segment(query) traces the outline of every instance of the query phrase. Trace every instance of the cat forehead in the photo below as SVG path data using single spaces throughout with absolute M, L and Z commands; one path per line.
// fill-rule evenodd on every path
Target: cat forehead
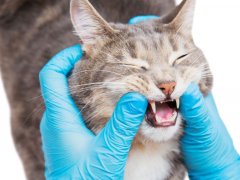
M 174 30 L 168 29 L 157 30 L 152 26 L 145 26 L 147 27 L 139 26 L 130 26 L 121 24 L 119 29 L 120 33 L 119 36 L 114 36 L 110 43 L 105 44 L 105 43 L 102 44 L 109 55 L 109 58 L 113 57 L 117 59 L 125 59 L 130 57 L 132 58 L 141 59 L 149 61 L 154 61 L 159 58 L 165 60 L 170 59 L 174 59 L 174 57 L 182 54 L 189 49 L 191 49 L 193 46 L 192 40 L 188 38 L 181 35 L 180 33 L 174 32 Z M 96 47 L 100 47 L 100 45 Z
M 192 45 L 192 41 L 193 42 L 191 37 L 187 37 L 181 34 L 181 33 L 169 28 L 165 28 L 157 27 L 146 25 L 145 27 L 141 26 L 132 28 L 129 29 L 127 35 L 127 43 L 134 47 L 134 46 L 141 47 L 139 46 L 146 47 L 143 49 L 149 50 L 150 47 L 154 48 L 161 49 L 165 50 L 178 51 L 179 49 L 188 48 Z
M 130 37 L 126 44 L 127 48 L 134 58 L 139 58 L 144 59 L 146 58 L 155 59 L 155 56 L 161 56 L 159 57 L 165 56 L 163 57 L 169 56 L 176 53 L 177 54 L 187 50 L 193 48 L 193 43 L 189 38 L 189 40 L 181 36 L 174 34 L 162 33 L 164 34 L 158 33 L 154 33 L 156 34 L 151 34 L 144 36 L 140 36 L 136 35 L 135 37 Z

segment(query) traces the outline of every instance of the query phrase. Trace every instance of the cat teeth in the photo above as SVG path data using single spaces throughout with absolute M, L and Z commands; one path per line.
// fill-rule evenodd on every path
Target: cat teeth
M 150 102 L 153 112 L 156 113 L 156 104 L 153 100 L 152 102 Z
M 177 112 L 175 110 L 174 112 L 169 120 L 172 121 L 174 121 L 175 120 L 177 116 Z
M 162 122 L 161 118 L 157 116 L 155 116 L 157 122 L 160 123 Z
M 176 106 L 178 110 L 180 106 L 180 100 L 178 99 L 176 99 Z

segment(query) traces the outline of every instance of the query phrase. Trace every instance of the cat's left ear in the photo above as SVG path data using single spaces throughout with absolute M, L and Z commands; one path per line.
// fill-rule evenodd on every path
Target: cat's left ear
M 91 50 L 98 40 L 105 40 L 106 38 L 110 38 L 115 32 L 111 26 L 102 18 L 94 8 L 88 1 L 89 0 L 71 0 L 70 9 L 71 19 L 77 34 L 80 38 L 82 47 L 86 52 L 91 51 Z
M 165 26 L 172 28 L 178 32 L 179 32 L 186 35 L 191 35 L 192 33 L 193 21 L 195 8 L 196 0 L 183 0 L 179 6 L 177 6 L 175 10 L 166 16 L 162 18 L 161 22 L 167 25 Z

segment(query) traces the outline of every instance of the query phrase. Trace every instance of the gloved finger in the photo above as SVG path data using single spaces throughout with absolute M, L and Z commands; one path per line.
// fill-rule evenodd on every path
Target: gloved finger
M 180 111 L 182 115 L 184 120 L 186 120 L 186 122 L 190 124 L 195 124 L 203 121 L 206 119 L 204 118 L 208 116 L 208 111 L 205 103 L 204 98 L 197 84 L 193 83 L 192 82 L 180 99 Z
M 87 132 L 89 130 L 85 126 L 79 111 L 70 95 L 67 76 L 74 66 L 74 65 L 82 56 L 82 51 L 80 45 L 76 45 L 66 49 L 62 51 L 56 55 L 44 66 L 39 75 L 42 94 L 46 106 L 46 110 L 48 117 L 49 123 L 51 123 L 55 128 L 59 128 L 63 130 L 68 130 L 66 124 L 71 124 L 80 123 L 83 129 Z
M 72 104 L 68 87 L 68 83 L 67 76 L 74 66 L 75 63 L 82 57 L 82 53 L 81 48 L 78 44 L 74 46 L 70 47 L 60 52 L 56 55 L 44 66 L 39 75 L 42 94 L 45 101 L 46 107 L 51 107 L 56 105 L 57 109 L 60 102 L 60 105 L 67 103 Z
M 141 123 L 144 118 L 148 102 L 144 96 L 137 93 L 128 93 L 122 97 L 118 103 L 112 116 L 110 120 L 102 131 L 99 136 L 103 140 L 106 147 L 108 147 L 109 151 L 117 160 L 121 159 L 124 161 L 130 149 L 132 141 L 136 134 Z
M 136 16 L 132 18 L 129 20 L 128 24 L 134 24 L 139 23 L 143 21 L 151 19 L 155 19 L 159 18 L 159 16 L 153 15 L 145 15 L 143 16 Z

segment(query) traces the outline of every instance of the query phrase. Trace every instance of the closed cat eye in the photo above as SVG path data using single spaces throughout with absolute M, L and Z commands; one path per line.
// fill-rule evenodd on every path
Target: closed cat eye
M 148 69 L 146 67 L 142 66 L 141 67 L 142 70 L 147 71 Z
M 181 59 L 187 56 L 189 54 L 185 54 L 177 58 L 177 60 Z
M 180 56 L 173 62 L 172 66 L 173 64 L 173 66 L 177 64 L 176 63 L 178 64 L 181 63 L 182 60 L 187 56 L 188 56 L 188 54 L 184 54 Z

